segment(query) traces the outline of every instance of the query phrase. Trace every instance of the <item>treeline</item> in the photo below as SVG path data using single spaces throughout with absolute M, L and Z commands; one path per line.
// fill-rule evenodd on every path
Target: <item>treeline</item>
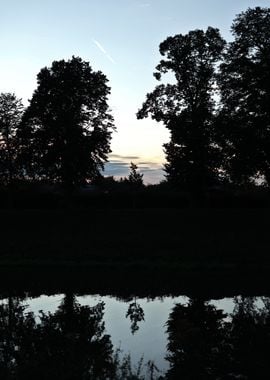
M 163 123 L 170 132 L 170 141 L 164 145 L 167 161 L 165 165 L 166 181 L 173 186 L 196 196 L 203 194 L 210 188 L 217 186 L 244 186 L 252 184 L 263 185 L 268 188 L 270 184 L 270 8 L 255 7 L 237 15 L 232 25 L 233 41 L 228 43 L 222 38 L 218 29 L 210 27 L 206 30 L 194 30 L 184 35 L 180 34 L 168 38 L 160 44 L 161 61 L 157 66 L 154 75 L 161 82 L 152 93 L 147 94 L 146 100 L 137 114 L 138 119 L 150 116 L 155 120 Z M 3 186 L 9 186 L 17 181 L 46 182 L 60 185 L 69 190 L 90 182 L 102 180 L 102 172 L 110 150 L 111 135 L 115 127 L 108 105 L 107 98 L 110 92 L 105 75 L 98 71 L 93 71 L 89 63 L 74 55 L 69 61 L 55 61 L 50 68 L 44 67 L 37 76 L 38 84 L 28 107 L 24 108 L 21 102 L 14 94 L 4 93 L 0 94 L 0 179 Z M 162 77 L 169 72 L 176 78 L 173 83 L 166 84 Z M 133 173 L 137 181 L 136 185 L 142 185 L 142 178 L 133 166 Z

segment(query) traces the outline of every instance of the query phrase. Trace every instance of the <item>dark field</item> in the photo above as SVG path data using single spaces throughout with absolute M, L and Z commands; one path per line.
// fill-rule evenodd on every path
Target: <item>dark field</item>
M 10 260 L 61 260 L 70 261 L 93 260 L 99 262 L 109 261 L 118 262 L 163 260 L 167 262 L 193 260 L 204 262 L 210 258 L 216 262 L 221 262 L 225 259 L 235 261 L 252 261 L 257 262 L 261 259 L 268 259 L 270 243 L 269 224 L 269 209 L 264 209 L 166 209 L 111 209 L 77 210 L 72 209 L 68 210 L 4 210 L 0 211 L 1 219 L 1 261 Z
M 186 286 L 191 289 L 190 284 L 196 282 L 198 287 L 221 291 L 226 288 L 242 289 L 268 287 L 268 277 L 270 266 L 270 258 L 269 209 L 207 209 L 203 208 L 177 209 L 155 209 L 93 209 L 83 210 L 79 209 L 45 210 L 1 210 L 1 254 L 0 258 L 1 282 L 6 283 L 17 281 L 26 284 L 33 276 L 48 286 L 73 282 L 84 287 L 85 283 L 97 288 L 100 293 L 102 287 L 112 289 L 114 284 L 119 290 L 119 286 L 137 289 L 161 288 L 166 292 L 173 288 Z

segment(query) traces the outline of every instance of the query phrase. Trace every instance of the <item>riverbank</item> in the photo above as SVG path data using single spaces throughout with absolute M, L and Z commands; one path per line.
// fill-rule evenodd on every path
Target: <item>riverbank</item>
M 270 296 L 269 272 L 270 265 L 242 266 L 200 266 L 195 264 L 191 266 L 183 265 L 164 265 L 154 264 L 150 265 L 135 263 L 128 265 L 123 264 L 117 265 L 86 263 L 81 264 L 65 263 L 57 264 L 25 262 L 24 264 L 14 263 L 10 265 L 0 265 L 0 294 L 13 294 L 24 298 L 26 294 L 31 297 L 38 296 L 42 294 L 74 293 L 78 295 L 89 294 L 114 295 L 125 299 L 135 295 L 139 297 L 159 297 L 171 295 L 177 296 L 184 295 L 191 297 L 200 297 L 208 299 L 232 297 L 240 294 L 244 296 Z

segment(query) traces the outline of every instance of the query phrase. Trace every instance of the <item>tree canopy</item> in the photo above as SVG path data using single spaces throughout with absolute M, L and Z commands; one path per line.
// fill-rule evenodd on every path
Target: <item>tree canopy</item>
M 127 180 L 129 184 L 134 185 L 132 186 L 137 187 L 139 188 L 143 186 L 143 174 L 140 173 L 139 174 L 137 165 L 132 162 L 131 161 L 130 168 L 130 172 Z
M 9 93 L 1 93 L 0 96 L 0 174 L 1 182 L 5 184 L 9 183 L 13 180 L 17 170 L 16 162 L 16 135 L 17 129 L 20 123 L 23 112 L 23 106 L 21 100 L 16 97 L 15 94 Z
M 160 54 L 166 58 L 161 60 L 154 75 L 156 79 L 161 80 L 162 75 L 170 72 L 174 74 L 175 84 L 159 84 L 152 93 L 147 94 L 147 99 L 137 114 L 138 118 L 143 118 L 149 115 L 156 121 L 162 121 L 169 130 L 171 135 L 170 143 L 164 144 L 167 160 L 166 169 L 168 179 L 177 184 L 188 188 L 201 190 L 204 186 L 214 180 L 218 173 L 218 164 L 219 150 L 215 144 L 213 126 L 213 117 L 215 106 L 213 95 L 215 91 L 215 66 L 220 59 L 225 43 L 217 29 L 209 27 L 205 32 L 201 30 L 194 30 L 185 35 L 180 34 L 168 38 L 160 44 Z
M 227 44 L 217 29 L 209 27 L 204 31 L 198 29 L 166 38 L 158 47 L 162 57 L 153 75 L 161 83 L 148 95 L 137 115 L 138 119 L 149 117 L 163 123 L 170 133 L 170 142 L 163 144 L 167 161 L 165 165 L 166 177 L 170 183 L 201 196 L 209 186 L 217 184 L 224 178 L 230 183 L 238 185 L 253 183 L 257 179 L 270 186 L 270 8 L 250 8 L 236 16 L 231 29 L 235 40 Z M 13 93 L 0 94 L 0 176 L 2 184 L 10 184 L 15 177 L 43 180 L 60 184 L 69 189 L 100 177 L 109 153 L 112 134 L 115 128 L 108 104 L 110 90 L 106 76 L 100 71 L 94 71 L 88 62 L 74 56 L 69 60 L 54 61 L 50 67 L 43 67 L 37 77 L 37 87 L 25 111 L 21 102 Z M 143 183 L 142 174 L 138 173 L 136 165 L 131 163 L 128 183 L 140 187 Z
M 53 61 L 51 68 L 42 68 L 37 77 L 38 86 L 34 93 L 29 106 L 25 111 L 18 135 L 21 149 L 20 156 L 24 172 L 31 178 L 43 178 L 60 183 L 67 187 L 71 187 L 92 179 L 99 175 L 110 151 L 110 144 L 111 134 L 114 129 L 113 119 L 109 112 L 107 98 L 110 93 L 110 89 L 107 84 L 107 77 L 99 71 L 93 71 L 89 63 L 74 55 L 70 60 Z
M 256 7 L 240 14 L 235 19 L 232 26 L 232 32 L 234 36 L 234 41 L 230 43 L 224 55 L 219 78 L 219 83 L 221 95 L 222 110 L 219 119 L 221 130 L 221 142 L 223 142 L 226 159 L 226 168 L 235 183 L 249 182 L 252 176 L 265 176 L 266 182 L 270 185 L 270 110 L 269 106 L 270 102 L 270 8 L 264 8 Z

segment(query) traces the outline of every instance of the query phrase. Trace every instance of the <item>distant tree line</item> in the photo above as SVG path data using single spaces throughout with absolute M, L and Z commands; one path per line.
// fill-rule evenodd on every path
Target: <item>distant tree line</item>
M 270 8 L 250 8 L 236 16 L 231 28 L 234 40 L 228 43 L 222 38 L 218 29 L 210 27 L 205 31 L 195 30 L 168 38 L 160 44 L 160 52 L 163 58 L 157 66 L 154 75 L 161 83 L 149 95 L 136 116 L 140 119 L 150 115 L 154 120 L 163 123 L 170 132 L 170 141 L 164 145 L 167 160 L 165 167 L 167 181 L 177 187 L 200 195 L 209 187 L 226 183 L 244 186 L 258 179 L 269 188 L 270 182 Z M 89 63 L 74 55 L 70 60 L 55 61 L 50 68 L 42 68 L 37 77 L 38 83 L 28 107 L 24 108 L 20 99 L 9 93 L 0 93 L 0 178 L 2 185 L 10 185 L 17 180 L 39 181 L 44 180 L 63 185 L 67 190 L 102 177 L 102 170 L 110 152 L 111 135 L 114 129 L 114 121 L 108 106 L 109 89 L 106 76 L 99 71 L 93 71 Z M 142 184 L 142 175 L 138 173 L 136 165 L 131 162 L 131 171 L 127 180 L 140 188 Z M 168 72 L 173 73 L 175 78 L 173 83 L 164 83 L 163 76 Z

